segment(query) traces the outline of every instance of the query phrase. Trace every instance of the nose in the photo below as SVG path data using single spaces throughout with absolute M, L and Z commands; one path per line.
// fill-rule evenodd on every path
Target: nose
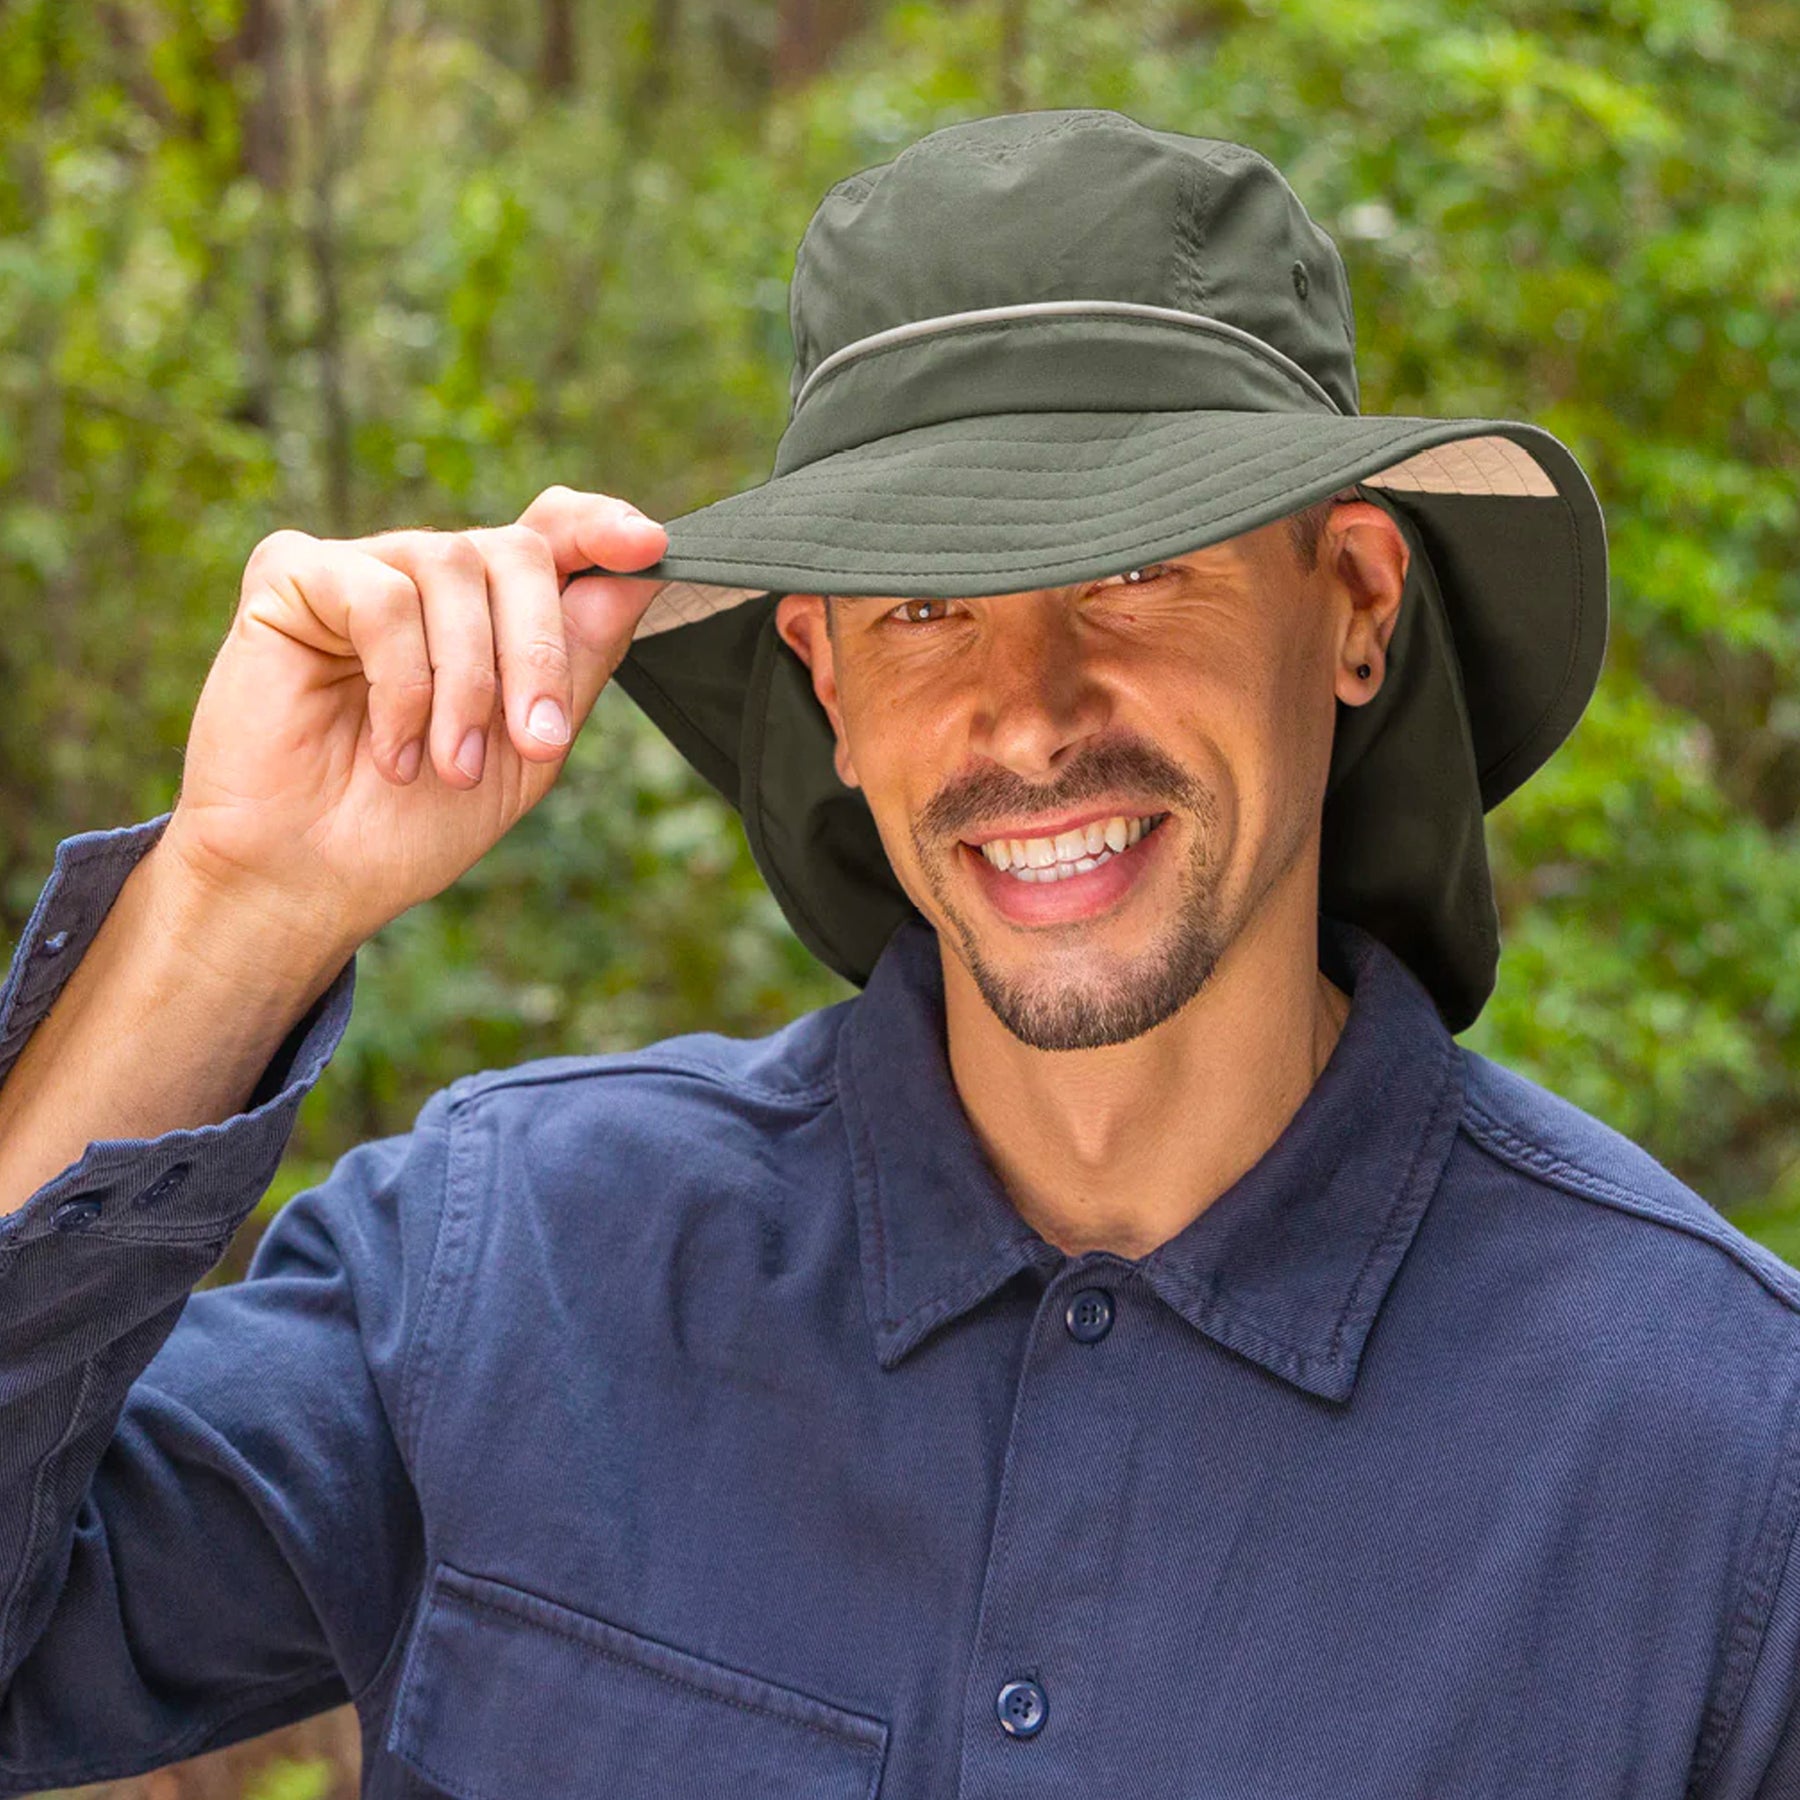
M 1108 703 L 1090 652 L 1083 646 L 1080 616 L 1064 594 L 1054 591 L 1003 596 L 991 609 L 992 628 L 982 638 L 972 721 L 972 749 L 1029 780 L 1047 780 L 1107 723 Z

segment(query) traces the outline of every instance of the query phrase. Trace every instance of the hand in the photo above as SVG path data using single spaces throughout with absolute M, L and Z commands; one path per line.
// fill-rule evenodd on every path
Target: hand
M 666 531 L 621 499 L 552 486 L 510 526 L 453 532 L 402 530 L 354 540 L 320 540 L 293 529 L 274 532 L 250 556 L 233 625 L 210 670 L 193 717 L 178 800 L 157 850 L 172 878 L 265 910 L 290 934 L 345 956 L 397 915 L 443 890 L 483 856 L 554 784 L 573 740 L 663 582 L 623 575 L 585 576 L 561 590 L 561 578 L 579 568 L 643 568 L 665 553 Z M 559 709 L 568 727 L 535 735 L 547 707 Z

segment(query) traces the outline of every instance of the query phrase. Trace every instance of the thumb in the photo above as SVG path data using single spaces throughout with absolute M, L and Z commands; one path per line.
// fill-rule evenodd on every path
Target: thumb
M 561 594 L 566 642 L 570 660 L 574 713 L 571 727 L 577 729 L 586 719 L 605 685 L 626 655 L 639 621 L 668 581 L 616 575 L 583 575 L 569 582 Z

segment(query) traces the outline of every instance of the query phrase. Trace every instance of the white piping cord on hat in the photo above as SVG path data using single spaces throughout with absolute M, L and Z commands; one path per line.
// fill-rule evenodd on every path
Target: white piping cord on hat
M 889 345 L 972 326 L 1038 317 L 1105 315 L 1138 317 L 1183 326 L 1226 340 L 1251 351 L 1297 383 L 1310 395 L 1341 415 L 1343 410 L 1327 390 L 1301 365 L 1255 334 L 1211 316 L 1148 304 L 1099 299 L 1076 299 L 1019 303 L 962 311 L 908 322 L 859 338 L 829 354 L 806 377 L 792 404 L 795 413 L 821 377 L 848 362 Z

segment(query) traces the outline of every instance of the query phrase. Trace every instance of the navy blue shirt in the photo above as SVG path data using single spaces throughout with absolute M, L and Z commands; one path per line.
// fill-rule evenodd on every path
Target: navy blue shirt
M 1180 1233 L 1145 1257 L 1062 1253 L 1022 1221 L 975 1138 L 948 1074 L 937 940 L 916 921 L 897 930 L 864 993 L 751 1042 L 701 1032 L 623 1054 L 553 1057 L 457 1080 L 427 1101 L 410 1132 L 361 1145 L 279 1212 L 242 1284 L 187 1295 L 261 1194 L 351 1012 L 352 962 L 280 1050 L 246 1112 L 215 1126 L 93 1145 L 0 1229 L 0 1791 L 12 1794 L 139 1771 L 349 1699 L 362 1720 L 369 1796 L 998 1800 L 1352 1800 L 1353 1796 L 1661 1799 L 1800 1795 L 1799 1278 L 1624 1139 L 1450 1039 L 1412 975 L 1371 937 L 1327 925 L 1321 956 L 1353 1004 L 1330 1065 L 1273 1149 Z M 161 820 L 65 839 L 0 994 L 0 1078 L 53 998 Z

